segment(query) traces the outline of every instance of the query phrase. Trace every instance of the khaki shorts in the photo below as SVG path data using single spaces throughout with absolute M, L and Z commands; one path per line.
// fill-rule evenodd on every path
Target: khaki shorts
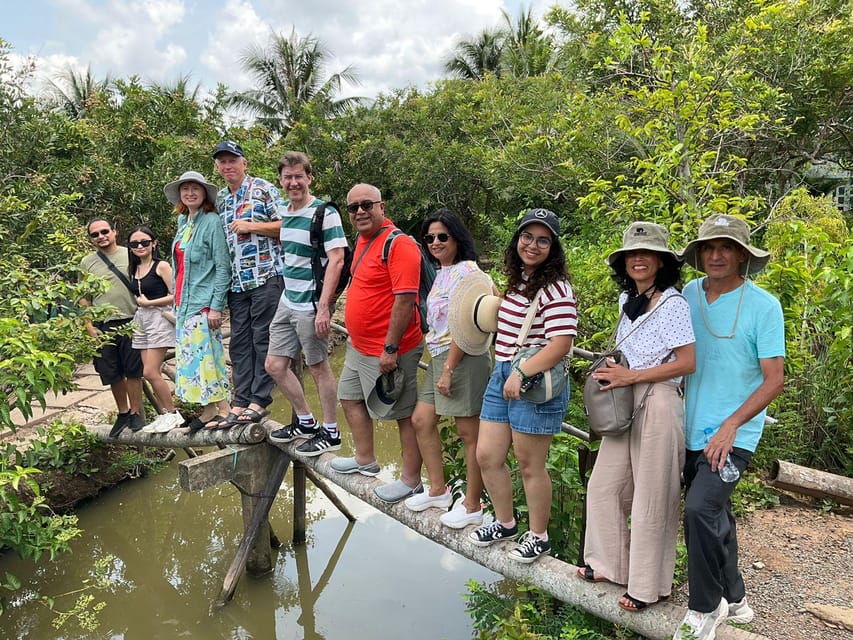
M 379 358 L 364 355 L 357 351 L 348 339 L 344 365 L 338 384 L 338 399 L 343 400 L 365 401 L 374 387 L 379 374 Z M 416 347 L 398 357 L 398 367 L 405 372 L 405 384 L 401 395 L 390 412 L 380 419 L 384 420 L 396 420 L 411 417 L 417 400 L 418 388 L 417 374 L 419 361 L 423 351 L 423 342 Z M 372 419 L 380 418 L 367 409 Z
M 173 348 L 176 344 L 176 333 L 175 326 L 163 316 L 163 311 L 169 311 L 171 307 L 139 307 L 134 316 L 135 327 L 132 340 L 133 349 Z
M 455 367 L 451 380 L 451 396 L 447 397 L 439 393 L 436 387 L 449 353 L 448 350 L 431 359 L 418 395 L 418 401 L 433 405 L 437 415 L 457 417 L 479 416 L 485 390 L 489 382 L 491 371 L 491 358 L 489 353 L 476 356 L 466 354 Z
M 328 338 L 320 338 L 316 335 L 315 324 L 315 313 L 292 310 L 280 301 L 274 317 L 269 326 L 269 345 L 267 353 L 271 355 L 295 359 L 301 350 L 308 365 L 314 365 L 328 358 Z

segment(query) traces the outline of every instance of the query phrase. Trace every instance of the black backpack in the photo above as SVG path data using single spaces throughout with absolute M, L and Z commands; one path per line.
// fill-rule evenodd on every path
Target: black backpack
M 419 290 L 418 289 L 419 301 L 417 306 L 419 317 L 421 330 L 425 335 L 428 331 L 427 314 L 427 297 L 436 277 L 436 272 L 435 268 L 425 255 L 423 248 L 414 237 L 409 236 L 419 248 L 421 260 L 420 267 Z M 382 251 L 382 262 L 387 265 L 392 244 L 395 238 L 405 234 L 401 229 L 394 229 L 388 235 L 384 243 Z
M 310 243 L 312 251 L 311 260 L 312 275 L 314 282 L 314 296 L 313 300 L 315 307 L 323 288 L 326 267 L 322 263 L 322 258 L 326 257 L 323 242 L 323 225 L 326 209 L 331 207 L 340 212 L 340 208 L 333 202 L 329 201 L 321 204 L 315 208 L 310 227 Z M 344 249 L 344 261 L 339 280 L 332 298 L 333 305 L 349 284 L 351 277 L 351 268 L 353 253 L 348 242 Z

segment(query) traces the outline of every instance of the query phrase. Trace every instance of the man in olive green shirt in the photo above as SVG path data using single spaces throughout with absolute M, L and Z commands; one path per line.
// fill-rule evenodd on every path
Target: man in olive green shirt
M 91 300 L 81 299 L 81 305 L 111 305 L 116 310 L 108 319 L 86 324 L 86 329 L 93 338 L 103 333 L 113 332 L 132 321 L 137 308 L 136 300 L 116 270 L 127 278 L 128 268 L 128 254 L 126 248 L 117 245 L 115 228 L 112 223 L 102 218 L 96 218 L 89 222 L 87 229 L 92 243 L 97 250 L 83 258 L 80 265 L 81 270 L 98 276 L 108 281 L 110 285 L 107 291 Z M 118 408 L 118 416 L 110 433 L 110 437 L 115 437 L 128 425 L 134 432 L 142 428 L 145 422 L 142 412 L 142 384 L 143 366 L 140 351 L 132 348 L 130 335 L 116 334 L 111 342 L 104 344 L 99 354 L 94 357 L 93 364 L 100 377 L 102 384 L 110 386 Z

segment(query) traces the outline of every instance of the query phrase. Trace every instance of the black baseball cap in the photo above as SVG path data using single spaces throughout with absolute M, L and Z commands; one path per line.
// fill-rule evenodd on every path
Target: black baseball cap
M 552 211 L 542 208 L 535 208 L 527 212 L 520 221 L 518 228 L 519 231 L 527 226 L 536 223 L 543 224 L 549 228 L 556 239 L 560 234 L 560 223 L 557 215 Z
M 219 143 L 216 147 L 213 154 L 213 158 L 216 158 L 218 154 L 225 152 L 232 154 L 239 157 L 245 157 L 243 150 L 238 144 L 230 140 L 226 140 Z

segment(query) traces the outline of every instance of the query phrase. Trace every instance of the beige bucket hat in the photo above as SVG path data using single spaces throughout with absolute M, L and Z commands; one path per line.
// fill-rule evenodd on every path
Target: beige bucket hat
M 671 255 L 676 260 L 681 260 L 675 251 L 668 248 L 669 232 L 665 227 L 656 223 L 643 221 L 637 221 L 630 225 L 623 234 L 622 247 L 607 256 L 607 263 L 612 267 L 620 255 L 629 251 L 638 250 L 648 250 Z
M 451 294 L 449 305 L 449 327 L 452 339 L 468 355 L 480 355 L 488 352 L 493 333 L 497 331 L 497 315 L 502 299 L 492 294 L 493 286 L 491 278 L 482 271 L 475 271 L 463 277 Z
M 730 239 L 742 246 L 750 255 L 749 260 L 740 265 L 740 275 L 747 275 L 747 264 L 749 274 L 755 274 L 761 271 L 766 265 L 771 253 L 750 245 L 750 231 L 747 223 L 738 218 L 723 214 L 713 214 L 700 226 L 697 239 L 690 242 L 680 253 L 681 259 L 699 271 L 703 271 L 696 252 L 700 244 L 705 241 L 721 238 Z

